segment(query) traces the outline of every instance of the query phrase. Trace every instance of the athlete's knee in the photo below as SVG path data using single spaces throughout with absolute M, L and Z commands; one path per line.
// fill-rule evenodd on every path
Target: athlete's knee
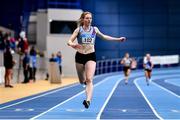
M 86 81 L 84 79 L 79 79 L 80 84 L 82 84 Z
M 92 83 L 92 78 L 87 78 L 86 81 L 87 85 L 89 83 Z
M 129 75 L 127 71 L 125 74 L 126 77 Z

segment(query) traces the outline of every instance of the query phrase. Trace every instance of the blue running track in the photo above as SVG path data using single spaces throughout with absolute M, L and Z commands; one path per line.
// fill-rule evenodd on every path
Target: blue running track
M 124 82 L 124 77 L 122 72 L 99 75 L 94 78 L 94 89 L 93 98 L 89 109 L 85 109 L 81 102 L 86 98 L 84 88 L 79 84 L 70 85 L 65 87 L 56 89 L 24 98 L 9 102 L 8 103 L 0 104 L 0 119 L 64 119 L 123 119 L 180 119 L 180 68 L 170 68 L 166 69 L 157 69 L 153 70 L 152 79 L 149 86 L 146 85 L 146 83 L 143 70 L 132 71 L 129 81 L 126 86 Z

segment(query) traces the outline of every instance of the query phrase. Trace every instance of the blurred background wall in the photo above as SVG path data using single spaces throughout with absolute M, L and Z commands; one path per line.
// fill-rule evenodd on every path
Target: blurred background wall
M 29 43 L 36 46 L 45 53 L 46 57 L 49 57 L 49 53 L 54 52 L 47 49 L 53 47 L 53 39 L 50 46 L 48 46 L 48 40 L 49 36 L 54 36 L 50 38 L 52 39 L 55 35 L 59 37 L 59 42 L 54 42 L 56 45 L 60 42 L 59 50 L 64 49 L 62 45 L 65 39 L 64 36 L 69 36 L 75 28 L 73 23 L 75 23 L 75 19 L 69 23 L 65 21 L 66 23 L 58 23 L 61 29 L 57 33 L 57 29 L 53 28 L 50 24 L 48 15 L 50 10 L 61 10 L 59 9 L 76 10 L 89 11 L 93 13 L 93 25 L 98 27 L 100 31 L 106 34 L 118 37 L 123 36 L 127 37 L 127 41 L 123 43 L 116 42 L 112 42 L 104 41 L 99 38 L 96 39 L 96 55 L 98 60 L 107 59 L 117 58 L 121 58 L 127 52 L 129 52 L 131 56 L 138 57 L 143 56 L 147 53 L 151 53 L 153 55 L 171 55 L 180 53 L 180 0 L 12 0 L 1 0 L 0 9 L 0 26 L 13 30 L 15 36 L 18 36 L 20 31 L 24 30 L 27 34 Z M 65 14 L 59 14 L 59 18 L 64 17 Z M 63 34 L 63 37 L 58 35 Z M 58 22 L 58 20 L 54 22 L 54 23 Z M 55 26 L 58 24 L 53 24 Z

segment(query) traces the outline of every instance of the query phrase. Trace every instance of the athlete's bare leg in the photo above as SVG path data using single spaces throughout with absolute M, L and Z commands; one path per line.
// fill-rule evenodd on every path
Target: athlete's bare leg
M 86 80 L 85 75 L 85 66 L 82 64 L 76 63 L 76 68 L 79 80 L 79 81 L 82 85 Z
M 128 82 L 129 76 L 131 71 L 132 70 L 128 69 L 125 77 L 125 84 L 129 83 Z
M 86 83 L 87 84 L 86 89 L 86 94 L 87 98 L 86 99 L 87 101 L 91 101 L 93 92 L 93 77 L 95 72 L 96 66 L 96 62 L 92 61 L 88 61 L 85 65 L 85 69 Z
M 145 71 L 145 73 L 147 85 L 149 85 L 149 75 L 148 71 Z

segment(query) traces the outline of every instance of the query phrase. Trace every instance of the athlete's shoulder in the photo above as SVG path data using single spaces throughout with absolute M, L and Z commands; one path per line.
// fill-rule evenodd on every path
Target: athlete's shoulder
M 74 31 L 74 33 L 78 34 L 80 30 L 80 27 L 77 27 Z
M 123 59 L 125 62 L 126 58 L 127 57 L 123 57 L 122 61 Z
M 94 26 L 93 27 L 96 33 L 99 31 L 98 27 Z
M 79 32 L 80 28 L 80 26 L 76 28 L 76 29 L 74 30 Z
M 96 26 L 91 26 L 96 30 L 98 30 L 98 27 Z

